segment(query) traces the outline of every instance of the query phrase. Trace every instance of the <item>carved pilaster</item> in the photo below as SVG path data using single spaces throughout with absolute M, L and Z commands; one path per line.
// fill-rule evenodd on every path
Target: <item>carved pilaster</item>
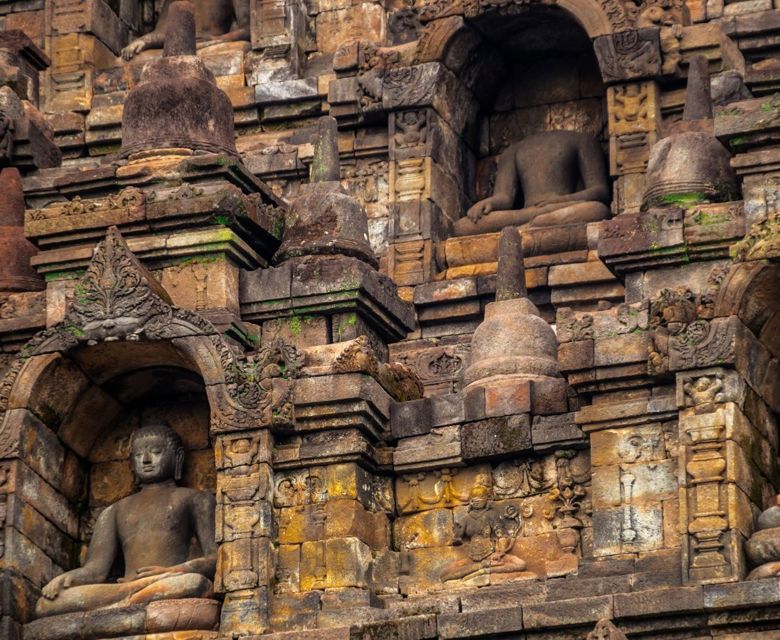
M 762 495 L 768 491 L 770 471 L 755 452 L 770 445 L 739 408 L 745 385 L 734 371 L 716 368 L 677 373 L 677 400 L 681 408 L 679 416 L 681 503 L 681 522 L 683 538 L 683 579 L 691 583 L 714 583 L 743 580 L 746 572 L 742 543 L 753 531 L 753 511 L 761 508 Z
M 616 85 L 608 88 L 608 114 L 610 141 L 610 173 L 617 178 L 617 213 L 637 212 L 641 204 L 641 199 L 644 188 L 644 177 L 651 148 L 658 138 L 661 120 L 660 107 L 660 92 L 655 81 L 644 81 Z
M 271 543 L 273 528 L 271 452 L 273 439 L 268 430 L 219 435 L 216 443 L 217 483 L 216 539 L 219 547 L 215 590 L 226 595 L 222 611 L 221 631 L 238 635 L 263 632 L 269 628 L 269 609 L 268 590 L 274 575 L 274 561 Z

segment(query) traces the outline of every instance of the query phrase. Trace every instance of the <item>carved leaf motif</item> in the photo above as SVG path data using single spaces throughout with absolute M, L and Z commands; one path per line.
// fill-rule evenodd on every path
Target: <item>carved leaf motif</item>
M 145 332 L 157 337 L 172 318 L 172 306 L 160 296 L 161 287 L 156 286 L 157 291 L 152 290 L 151 275 L 132 254 L 116 227 L 110 227 L 105 239 L 100 243 L 86 272 L 75 288 L 74 298 L 65 318 L 65 324 L 80 328 L 86 341 L 93 344 L 99 341 L 124 339 L 136 340 Z

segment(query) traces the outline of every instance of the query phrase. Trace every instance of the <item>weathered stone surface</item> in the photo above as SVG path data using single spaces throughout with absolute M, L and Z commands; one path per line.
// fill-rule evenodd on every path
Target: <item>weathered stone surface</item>
M 521 414 L 488 419 L 464 424 L 461 431 L 462 447 L 462 454 L 465 460 L 479 459 L 496 455 L 519 454 L 531 448 L 531 435 L 530 420 L 527 414 Z

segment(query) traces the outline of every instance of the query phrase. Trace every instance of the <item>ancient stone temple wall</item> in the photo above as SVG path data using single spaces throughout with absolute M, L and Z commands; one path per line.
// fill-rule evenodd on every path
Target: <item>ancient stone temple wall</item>
M 776 0 L 625 2 L 618 0 L 142 0 L 0 0 L 0 638 L 12 640 L 236 640 L 427 640 L 437 638 L 772 640 L 780 631 L 780 282 L 778 224 L 780 193 L 780 7 Z

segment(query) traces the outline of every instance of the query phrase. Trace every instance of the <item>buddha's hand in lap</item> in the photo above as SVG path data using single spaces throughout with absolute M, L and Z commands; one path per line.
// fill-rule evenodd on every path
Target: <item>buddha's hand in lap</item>
M 122 58 L 126 61 L 130 60 L 136 55 L 145 49 L 146 45 L 145 41 L 141 39 L 136 39 L 124 48 L 122 49 L 121 54 Z
M 64 573 L 50 581 L 43 589 L 42 593 L 45 598 L 49 600 L 53 600 L 59 595 L 61 591 L 72 586 L 73 578 L 69 573 Z
M 488 198 L 475 203 L 467 212 L 467 216 L 471 221 L 471 222 L 476 224 L 480 219 L 492 211 L 493 211 L 493 204 L 492 199 Z

